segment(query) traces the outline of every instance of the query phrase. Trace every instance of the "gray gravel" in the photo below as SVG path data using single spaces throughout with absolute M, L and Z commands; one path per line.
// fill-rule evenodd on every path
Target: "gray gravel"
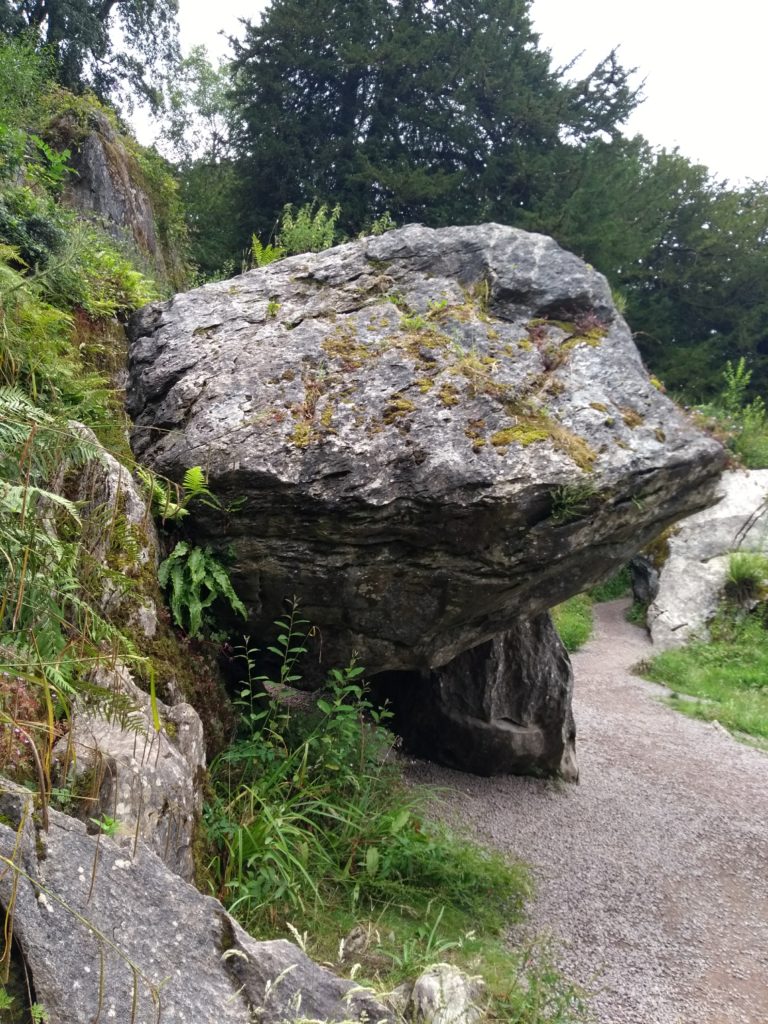
M 596 992 L 592 1005 L 599 1024 L 767 1024 L 768 1008 L 768 755 L 734 741 L 721 727 L 687 719 L 659 702 L 660 689 L 637 678 L 628 669 L 652 650 L 643 632 L 624 621 L 624 601 L 596 606 L 596 635 L 574 658 L 580 785 L 573 786 L 513 777 L 482 779 L 421 762 L 409 762 L 405 771 L 412 781 L 445 787 L 445 816 L 463 821 L 478 838 L 532 864 L 539 886 L 531 910 L 528 934 L 550 934 L 557 944 L 561 966 L 568 976 Z

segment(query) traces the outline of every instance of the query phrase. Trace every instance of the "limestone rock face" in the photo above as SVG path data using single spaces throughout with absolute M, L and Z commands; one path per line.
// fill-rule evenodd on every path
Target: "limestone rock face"
M 548 613 L 531 620 L 520 618 L 507 632 L 458 656 L 445 667 L 422 674 L 412 673 L 404 680 L 401 673 L 385 674 L 374 681 L 374 692 L 392 706 L 396 726 L 408 751 L 475 774 L 531 773 L 556 774 L 570 782 L 579 779 L 575 755 L 575 727 L 571 710 L 573 676 L 570 661 Z
M 719 500 L 717 504 L 692 516 L 680 525 L 669 539 L 669 555 L 660 573 L 658 593 L 648 609 L 647 621 L 654 645 L 664 649 L 681 646 L 695 638 L 706 639 L 706 623 L 713 617 L 722 598 L 729 565 L 729 554 L 738 549 L 768 552 L 768 470 L 734 471 L 724 474 L 717 493 Z
M 133 448 L 154 469 L 178 480 L 189 465 L 205 464 L 213 491 L 225 501 L 244 500 L 237 513 L 227 517 L 202 507 L 195 516 L 203 540 L 233 545 L 235 583 L 261 631 L 281 614 L 285 597 L 298 594 L 306 617 L 319 626 L 327 663 L 345 662 L 354 650 L 370 671 L 441 667 L 464 651 L 504 632 L 518 616 L 535 616 L 622 564 L 664 526 L 707 505 L 724 458 L 719 444 L 695 430 L 650 382 L 604 278 L 545 237 L 493 225 L 433 230 L 416 225 L 319 253 L 297 257 L 145 307 L 131 328 L 129 405 L 135 421 Z
M 72 160 L 77 176 L 66 188 L 64 199 L 77 210 L 98 220 L 110 234 L 119 240 L 135 245 L 142 254 L 150 257 L 159 276 L 172 282 L 179 274 L 179 268 L 174 265 L 174 255 L 165 251 L 160 238 L 152 202 L 136 160 L 106 117 L 93 111 L 91 115 L 92 130 L 75 145 Z
M 294 945 L 285 941 L 256 942 L 244 931 L 214 898 L 204 896 L 173 873 L 140 842 L 134 854 L 132 838 L 119 843 L 103 835 L 98 843 L 77 820 L 51 811 L 49 832 L 37 832 L 33 820 L 33 797 L 26 791 L 3 782 L 0 788 L 0 854 L 8 860 L 0 878 L 0 903 L 11 910 L 14 934 L 31 975 L 37 1001 L 45 1007 L 50 1024 L 90 1024 L 98 1018 L 118 1024 L 164 1022 L 206 1024 L 276 1024 L 301 1018 L 338 1021 L 390 1022 L 393 1017 L 368 994 L 313 963 Z
M 174 872 L 190 882 L 194 877 L 193 845 L 202 810 L 202 794 L 205 752 L 202 722 L 192 706 L 183 702 L 170 707 L 158 701 L 156 705 L 163 729 L 157 732 L 154 726 L 150 698 L 134 684 L 127 669 L 117 664 L 113 669 L 99 667 L 90 680 L 103 690 L 120 696 L 131 709 L 121 716 L 112 709 L 92 709 L 76 704 L 72 711 L 70 732 L 54 748 L 61 785 L 69 783 L 79 795 L 72 810 L 86 821 L 105 816 L 116 820 L 122 835 L 141 838 Z

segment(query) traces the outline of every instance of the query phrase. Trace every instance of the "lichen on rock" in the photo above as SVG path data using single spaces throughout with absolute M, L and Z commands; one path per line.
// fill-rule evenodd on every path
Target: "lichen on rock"
M 232 545 L 236 586 L 251 610 L 253 629 L 263 634 L 294 593 L 318 631 L 312 674 L 321 682 L 328 666 L 347 662 L 354 652 L 369 671 L 437 671 L 463 653 L 506 632 L 517 619 L 531 619 L 615 569 L 668 524 L 707 505 L 724 459 L 718 443 L 698 432 L 648 378 L 604 277 L 545 237 L 490 224 L 434 230 L 415 225 L 319 253 L 289 258 L 227 282 L 215 283 L 142 310 L 131 325 L 129 405 L 135 421 L 133 448 L 153 469 L 179 480 L 187 466 L 204 463 L 223 505 L 242 498 L 236 516 L 203 509 L 195 524 L 202 538 Z M 563 522 L 554 512 L 557 491 L 587 481 L 595 497 L 586 512 Z

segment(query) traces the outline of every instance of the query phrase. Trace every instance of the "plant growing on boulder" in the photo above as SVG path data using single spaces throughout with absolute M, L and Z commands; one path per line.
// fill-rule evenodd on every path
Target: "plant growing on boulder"
M 162 587 L 170 590 L 170 605 L 174 620 L 179 627 L 187 630 L 190 636 L 197 636 L 202 628 L 205 611 L 219 598 L 227 602 L 230 608 L 245 619 L 248 613 L 234 590 L 226 567 L 212 552 L 210 548 L 191 547 L 187 541 L 180 541 L 158 568 L 158 578 Z
M 768 557 L 759 552 L 743 551 L 732 552 L 729 558 L 729 564 L 725 587 L 726 598 L 738 606 L 744 606 L 758 601 L 764 595 L 768 578 Z

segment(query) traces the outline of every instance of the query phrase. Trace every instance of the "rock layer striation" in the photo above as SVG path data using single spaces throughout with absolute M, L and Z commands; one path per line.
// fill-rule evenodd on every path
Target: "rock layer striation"
M 205 465 L 213 491 L 237 512 L 199 509 L 194 521 L 201 542 L 232 546 L 233 578 L 260 634 L 281 614 L 286 597 L 298 594 L 305 616 L 319 627 L 312 671 L 320 682 L 326 667 L 357 657 L 370 671 L 439 671 L 465 652 L 506 633 L 518 619 L 529 620 L 616 569 L 671 522 L 707 506 L 724 458 L 719 444 L 698 432 L 649 380 L 604 278 L 550 239 L 500 225 L 432 230 L 416 225 L 316 254 L 294 257 L 143 309 L 131 326 L 129 406 L 135 421 L 133 442 L 137 455 L 159 472 L 178 480 L 189 465 Z

